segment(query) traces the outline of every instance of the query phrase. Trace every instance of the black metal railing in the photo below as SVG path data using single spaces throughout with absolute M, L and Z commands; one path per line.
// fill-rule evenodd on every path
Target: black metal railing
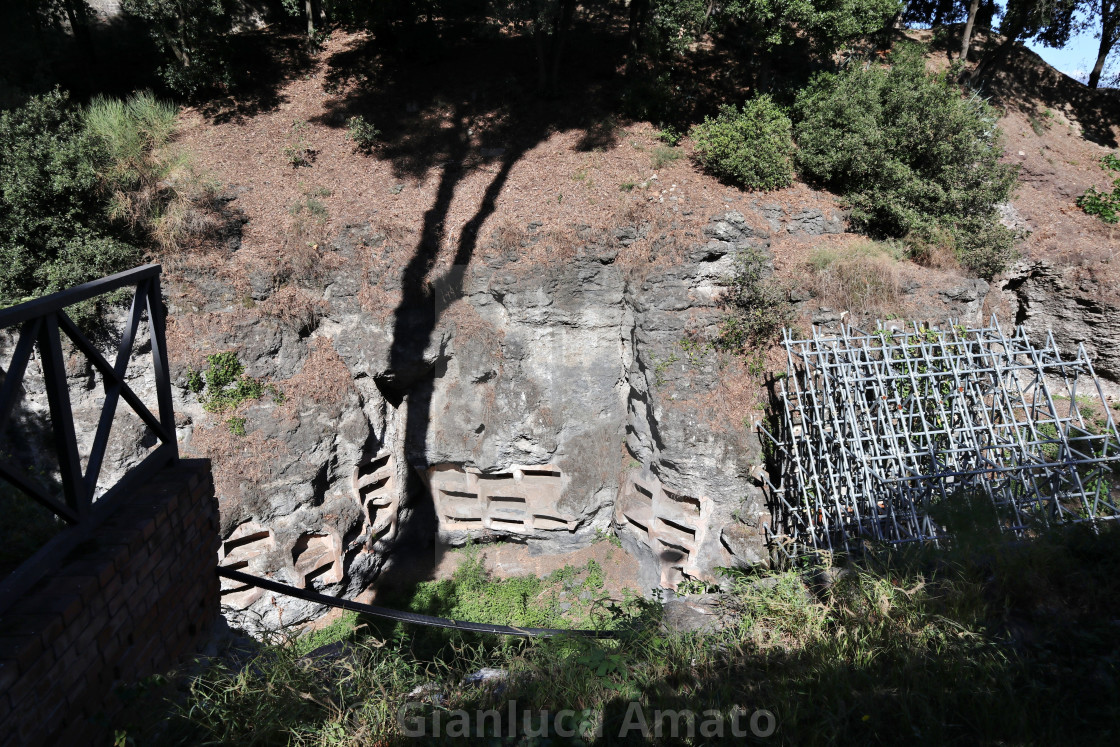
M 51 444 L 58 462 L 61 496 L 51 494 L 26 468 L 7 457 L 0 459 L 0 477 L 57 515 L 69 525 L 0 582 L 0 612 L 59 565 L 71 549 L 85 540 L 113 509 L 118 499 L 165 467 L 179 460 L 165 341 L 165 317 L 160 288 L 160 265 L 146 265 L 11 307 L 0 311 L 0 329 L 19 328 L 18 338 L 0 389 L 0 438 L 6 434 L 16 404 L 24 390 L 24 378 L 33 353 L 37 352 L 49 407 Z M 80 454 L 64 360 L 62 334 L 70 340 L 75 351 L 84 355 L 102 376 L 105 398 L 84 470 Z M 123 399 L 157 438 L 157 446 L 115 484 L 94 500 L 119 400 Z M 135 289 L 114 363 L 110 363 L 64 310 L 68 307 L 129 286 Z M 158 412 L 154 415 L 124 379 L 144 312 L 147 316 Z

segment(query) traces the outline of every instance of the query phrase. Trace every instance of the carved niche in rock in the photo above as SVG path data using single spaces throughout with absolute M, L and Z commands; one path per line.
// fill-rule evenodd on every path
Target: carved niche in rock
M 708 538 L 712 509 L 712 502 L 706 498 L 696 498 L 675 493 L 664 488 L 657 478 L 642 470 L 633 470 L 628 477 L 616 506 L 616 523 L 651 551 L 660 566 L 660 587 L 673 590 L 686 578 L 710 577 L 709 569 L 699 566 L 699 557 Z
M 389 541 L 395 538 L 397 529 L 399 496 L 395 475 L 395 461 L 389 452 L 382 451 L 358 463 L 352 474 L 352 486 L 353 496 L 362 510 L 364 526 L 360 535 L 365 538 L 366 549 L 371 551 L 376 541 Z
M 315 532 L 302 534 L 291 549 L 292 565 L 301 588 L 312 588 L 315 582 L 324 585 L 339 583 L 342 579 L 342 566 L 341 541 L 334 532 L 328 530 L 323 532 Z
M 219 551 L 219 565 L 232 570 L 241 570 L 249 573 L 260 572 L 266 555 L 275 550 L 275 539 L 272 531 L 254 522 L 245 522 L 236 528 L 221 545 Z M 263 593 L 262 589 L 225 578 L 221 578 L 221 604 L 237 609 L 245 609 L 254 603 Z M 254 567 L 250 568 L 252 562 Z
M 425 475 L 435 506 L 441 539 L 453 543 L 470 537 L 491 534 L 506 534 L 541 537 L 550 532 L 575 532 L 578 526 L 578 518 L 559 509 L 558 505 L 567 481 L 559 469 L 551 465 L 513 466 L 508 471 L 497 473 L 484 473 L 477 469 L 445 464 L 431 467 Z

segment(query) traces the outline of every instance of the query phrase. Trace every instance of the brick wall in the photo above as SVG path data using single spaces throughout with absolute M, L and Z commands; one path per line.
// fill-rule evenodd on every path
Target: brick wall
M 103 739 L 106 722 L 122 706 L 115 689 L 156 673 L 165 672 L 193 650 L 219 616 L 219 583 L 215 573 L 219 540 L 217 507 L 208 460 L 182 460 L 178 466 L 164 470 L 132 498 L 124 500 L 91 540 L 75 550 L 62 568 L 0 616 L 0 745 L 87 745 Z

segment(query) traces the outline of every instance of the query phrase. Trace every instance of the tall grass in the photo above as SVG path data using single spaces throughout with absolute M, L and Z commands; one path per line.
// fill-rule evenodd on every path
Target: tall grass
M 101 141 L 109 157 L 109 172 L 104 176 L 117 188 L 125 190 L 136 189 L 146 182 L 157 180 L 165 174 L 166 166 L 159 151 L 169 142 L 175 130 L 177 110 L 173 104 L 156 99 L 151 92 L 145 91 L 134 94 L 126 100 L 97 96 L 85 110 L 85 124 L 87 129 Z
M 818 248 L 810 255 L 809 268 L 816 297 L 823 303 L 836 308 L 874 314 L 892 310 L 897 303 L 899 294 L 899 262 L 902 252 L 898 246 L 882 242 L 864 241 L 847 247 L 835 248 Z
M 203 236 L 217 229 L 215 200 L 219 184 L 199 176 L 187 152 L 171 148 L 177 125 L 177 107 L 171 103 L 157 99 L 150 91 L 141 91 L 125 99 L 97 96 L 84 110 L 85 129 L 95 136 L 107 153 L 107 165 L 103 178 L 105 187 L 111 194 L 111 212 L 114 219 L 124 221 L 151 242 L 155 250 L 164 252 L 181 250 L 193 238 Z

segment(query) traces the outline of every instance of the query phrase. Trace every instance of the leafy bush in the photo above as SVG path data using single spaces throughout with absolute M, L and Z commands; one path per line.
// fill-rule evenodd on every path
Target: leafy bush
M 752 348 L 768 343 L 776 337 L 781 328 L 792 320 L 793 310 L 785 292 L 771 277 L 768 258 L 760 249 L 748 248 L 737 254 L 735 274 L 725 280 L 729 291 L 723 300 L 729 311 L 721 327 L 719 343 L 721 348 L 740 354 L 752 352 Z
M 113 173 L 112 150 L 97 132 L 85 127 L 79 111 L 69 105 L 67 95 L 57 90 L 31 99 L 24 106 L 0 114 L 0 267 L 0 305 L 9 305 L 42 294 L 53 292 L 124 269 L 141 259 L 139 250 L 131 243 L 128 229 L 111 219 L 111 201 L 103 174 Z
M 193 202 L 208 193 L 186 165 L 186 157 L 168 158 L 163 151 L 176 127 L 176 108 L 143 91 L 125 100 L 97 97 L 84 111 L 70 105 L 65 94 L 57 90 L 0 115 L 0 260 L 7 271 L 0 279 L 0 304 L 9 304 L 62 289 L 125 269 L 141 261 L 140 246 L 150 238 L 162 247 L 172 246 L 185 231 L 176 221 L 182 222 Z M 96 306 L 88 302 L 75 310 L 77 317 L 88 317 Z
M 84 112 L 86 129 L 101 142 L 107 153 L 110 169 L 106 176 L 114 187 L 133 190 L 143 182 L 158 179 L 160 170 L 153 167 L 153 153 L 169 141 L 176 127 L 177 108 L 171 103 L 158 100 L 150 91 L 142 91 L 125 100 L 97 96 Z
M 791 137 L 791 122 L 767 94 L 748 101 L 739 111 L 732 106 L 725 106 L 715 118 L 705 118 L 704 122 L 693 127 L 690 133 L 696 145 L 698 159 L 703 166 L 713 173 L 751 190 L 771 190 L 787 186 L 792 183 L 794 146 Z
M 1113 188 L 1111 192 L 1101 192 L 1092 186 L 1077 200 L 1077 205 L 1088 214 L 1097 216 L 1107 224 L 1114 224 L 1120 221 L 1120 176 L 1113 180 Z M 1103 169 L 1120 172 L 1120 158 L 1113 154 L 1108 154 L 1100 160 Z
M 956 222 L 953 231 L 956 253 L 961 264 L 981 277 L 990 279 L 1007 267 L 1015 255 L 1015 237 L 1013 232 L 992 216 L 969 216 Z
M 169 89 L 187 97 L 193 97 L 203 90 L 229 84 L 231 80 L 227 61 L 229 32 L 233 25 L 232 0 L 122 0 L 121 9 L 125 14 L 142 20 L 167 61 L 160 68 L 160 74 Z
M 996 205 L 1009 199 L 1018 175 L 1014 167 L 1000 162 L 1002 137 L 994 110 L 975 95 L 964 97 L 946 77 L 927 73 L 919 47 L 904 44 L 891 58 L 891 67 L 850 65 L 838 74 L 820 74 L 796 97 L 794 134 L 798 144 L 798 164 L 805 176 L 846 195 L 852 205 L 852 221 L 874 235 L 904 237 L 913 232 L 930 236 L 942 227 L 955 237 L 960 262 L 989 279 L 1011 260 L 1012 233 L 998 222 Z
M 126 100 L 97 96 L 84 111 L 85 128 L 101 143 L 108 159 L 102 176 L 104 189 L 110 194 L 110 216 L 125 221 L 134 228 L 143 230 L 157 223 L 169 195 L 159 186 L 177 165 L 175 161 L 164 158 L 161 150 L 170 140 L 176 127 L 177 108 L 170 103 L 158 100 L 149 91 L 135 94 Z
M 666 125 L 660 128 L 656 136 L 660 140 L 666 143 L 670 146 L 678 146 L 684 137 L 684 133 L 679 129 L 672 125 Z
M 381 133 L 373 124 L 360 115 L 350 117 L 347 121 L 347 130 L 349 138 L 353 141 L 358 149 L 366 154 L 371 153 L 376 146 Z

